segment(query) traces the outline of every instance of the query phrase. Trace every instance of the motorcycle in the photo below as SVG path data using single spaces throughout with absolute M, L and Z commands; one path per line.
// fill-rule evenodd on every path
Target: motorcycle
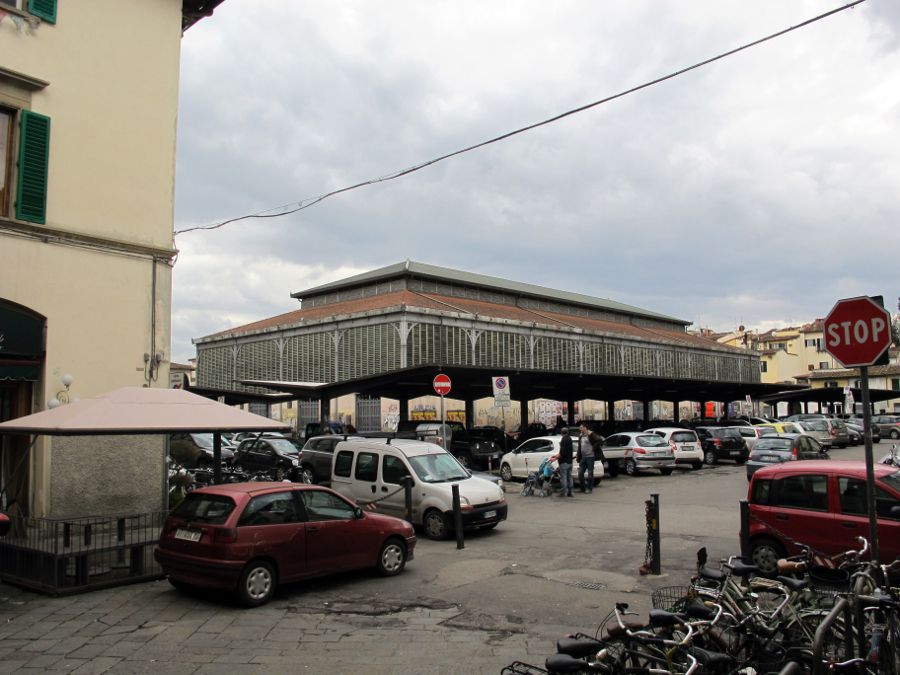
M 898 456 L 897 445 L 892 445 L 890 451 L 883 457 L 879 461 L 879 463 L 900 468 L 900 456 Z

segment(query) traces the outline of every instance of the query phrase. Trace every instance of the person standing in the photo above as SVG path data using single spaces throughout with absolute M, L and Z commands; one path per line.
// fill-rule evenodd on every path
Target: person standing
M 560 497 L 573 497 L 573 479 L 572 474 L 573 452 L 573 442 L 569 434 L 569 429 L 565 426 L 561 428 L 562 438 L 560 442 L 560 449 L 558 457 L 558 463 L 560 475 Z
M 594 468 L 595 454 L 594 447 L 590 438 L 590 432 L 583 423 L 580 428 L 580 435 L 578 439 L 577 462 L 578 460 L 578 476 L 581 493 L 591 493 L 594 485 Z

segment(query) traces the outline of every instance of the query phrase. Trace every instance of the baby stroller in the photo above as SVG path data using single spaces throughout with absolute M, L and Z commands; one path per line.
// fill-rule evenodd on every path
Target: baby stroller
M 549 458 L 544 458 L 536 471 L 530 473 L 527 477 L 521 493 L 524 496 L 532 496 L 538 490 L 541 497 L 549 496 L 552 492 L 552 483 L 555 479 L 558 483 L 559 477 L 558 468 L 554 466 Z

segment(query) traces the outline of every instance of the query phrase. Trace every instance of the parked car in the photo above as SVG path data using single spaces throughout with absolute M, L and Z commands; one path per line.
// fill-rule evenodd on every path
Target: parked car
M 358 503 L 368 503 L 377 500 L 378 511 L 401 516 L 405 511 L 404 478 L 413 480 L 412 503 L 412 521 L 421 526 L 430 539 L 446 538 L 453 530 L 452 485 L 458 485 L 464 528 L 494 528 L 507 517 L 507 506 L 502 488 L 492 482 L 472 476 L 450 453 L 434 443 L 402 438 L 384 439 L 369 438 L 341 440 L 335 448 L 332 470 L 332 488 Z
M 469 431 L 470 435 L 493 441 L 504 453 L 508 451 L 509 446 L 512 442 L 508 434 L 503 431 L 500 427 L 489 425 L 483 426 L 474 426 Z
M 900 440 L 900 416 L 892 415 L 877 415 L 872 417 L 872 425 L 878 427 L 882 438 L 889 438 L 893 440 Z
M 745 463 L 749 456 L 746 442 L 739 432 L 730 427 L 714 427 L 702 426 L 695 428 L 701 443 L 704 454 L 704 462 L 709 465 L 713 465 L 724 459 L 732 460 L 739 464 Z
M 455 421 L 435 422 L 425 422 L 413 420 L 399 422 L 397 430 L 399 434 L 413 433 L 417 439 L 434 442 L 449 450 L 466 468 L 478 467 L 485 468 L 497 466 L 504 453 L 502 447 L 486 434 L 469 432 L 462 423 Z
M 351 437 L 331 434 L 329 435 L 314 436 L 306 440 L 298 456 L 299 464 L 298 477 L 300 481 L 309 484 L 330 483 L 333 458 L 333 453 L 337 443 Z M 357 439 L 362 437 L 352 436 Z
M 862 440 L 861 440 L 856 444 L 861 444 L 864 439 L 864 421 L 860 418 L 850 418 L 844 421 L 849 431 L 852 430 L 858 433 Z M 878 443 L 881 439 L 881 435 L 879 426 L 875 424 L 871 424 L 872 441 Z
M 562 435 L 553 435 L 529 439 L 502 457 L 500 464 L 500 475 L 507 482 L 514 478 L 525 479 L 531 473 L 537 470 L 544 459 L 558 454 Z M 604 477 L 605 473 L 603 461 L 597 458 L 594 463 L 594 477 L 595 483 Z M 574 461 L 577 450 L 578 436 L 572 437 L 573 444 L 573 481 L 578 484 L 577 465 Z
M 752 453 L 758 439 L 767 432 L 761 430 L 764 428 L 753 426 L 733 426 L 729 428 L 734 429 L 743 437 L 749 453 Z
M 754 474 L 749 486 L 750 542 L 752 561 L 765 573 L 773 573 L 778 559 L 787 555 L 795 555 L 800 552 L 799 543 L 828 555 L 835 555 L 847 550 L 858 548 L 857 537 L 869 537 L 869 523 L 866 505 L 866 470 L 864 461 L 831 461 L 786 462 L 761 469 Z M 876 509 L 881 561 L 887 563 L 900 557 L 900 469 L 875 463 Z
M 307 578 L 372 567 L 385 576 L 398 575 L 413 556 L 416 540 L 412 525 L 398 518 L 363 510 L 335 492 L 324 487 L 281 483 L 237 483 L 206 487 L 190 493 L 166 518 L 155 553 L 163 571 L 176 588 L 204 587 L 235 592 L 239 600 L 247 606 L 259 606 L 270 600 L 278 585 Z
M 510 438 L 512 442 L 521 443 L 529 439 L 549 435 L 550 431 L 545 424 L 538 422 L 530 422 L 523 431 L 519 425 L 507 434 Z
M 245 440 L 259 437 L 272 438 L 287 438 L 283 433 L 270 431 L 264 432 L 251 432 L 240 432 L 233 435 L 232 440 L 232 444 L 236 447 Z
M 670 475 L 676 465 L 675 454 L 668 441 L 653 433 L 641 432 L 625 432 L 612 435 L 605 439 L 602 446 L 607 463 L 609 476 L 615 477 L 620 472 L 624 472 L 629 475 L 637 475 L 641 470 L 654 469 L 659 470 L 662 475 Z
M 775 433 L 783 433 L 802 434 L 804 431 L 797 422 L 779 422 L 770 422 L 754 425 L 760 428 L 769 428 L 773 429 Z
M 212 467 L 214 460 L 214 441 L 212 433 L 174 433 L 169 435 L 169 455 L 173 461 L 187 468 L 203 468 Z M 234 446 L 223 439 L 221 443 L 221 461 L 230 462 L 234 454 Z
M 782 434 L 766 436 L 759 439 L 746 464 L 747 479 L 750 480 L 756 471 L 768 465 L 789 461 L 817 459 L 829 459 L 825 448 L 811 436 L 803 434 Z
M 812 436 L 822 445 L 827 448 L 832 447 L 833 440 L 828 423 L 823 417 L 816 419 L 811 419 L 801 420 L 797 422 L 803 430 L 804 433 Z
M 301 435 L 301 440 L 305 440 L 315 436 L 331 434 L 341 435 L 345 434 L 356 433 L 356 430 L 350 425 L 345 425 L 344 423 L 335 421 L 329 421 L 325 423 L 319 422 L 310 422 L 306 424 Z
M 703 462 L 703 453 L 699 439 L 695 431 L 672 427 L 658 427 L 645 430 L 645 433 L 652 433 L 661 437 L 668 442 L 674 453 L 676 465 L 689 466 L 694 470 L 702 468 Z
M 258 472 L 266 472 L 275 480 L 282 480 L 286 478 L 292 480 L 299 480 L 299 453 L 294 445 L 287 439 L 283 437 L 264 436 L 259 438 L 248 438 L 241 442 L 232 459 L 232 464 L 235 470 L 253 473 Z
M 847 424 L 847 429 L 849 441 L 848 445 L 852 447 L 860 445 L 864 443 L 864 436 L 863 432 L 859 430 L 853 425 Z

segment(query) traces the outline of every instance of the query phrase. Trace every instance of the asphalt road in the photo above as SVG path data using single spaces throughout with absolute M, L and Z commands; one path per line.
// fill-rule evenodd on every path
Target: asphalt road
M 696 471 L 678 471 L 670 476 L 648 475 L 607 479 L 590 495 L 577 494 L 574 498 L 520 496 L 516 482 L 508 486 L 509 519 L 493 531 L 471 534 L 460 551 L 454 541 L 419 540 L 415 557 L 401 576 L 386 579 L 364 572 L 281 587 L 271 604 L 251 611 L 239 608 L 221 594 L 182 595 L 163 580 L 63 598 L 49 598 L 0 584 L 0 673 L 37 669 L 84 673 L 321 673 L 496 673 L 513 659 L 542 663 L 559 636 L 573 631 L 594 632 L 615 601 L 624 601 L 642 615 L 650 606 L 650 592 L 660 587 L 686 584 L 693 570 L 697 548 L 706 546 L 712 561 L 738 552 L 739 501 L 747 492 L 745 468 L 726 463 Z M 659 493 L 662 566 L 661 576 L 640 576 L 646 548 L 645 499 Z M 834 458 L 863 458 L 862 447 L 831 451 Z M 888 450 L 888 442 L 875 449 L 876 461 Z

